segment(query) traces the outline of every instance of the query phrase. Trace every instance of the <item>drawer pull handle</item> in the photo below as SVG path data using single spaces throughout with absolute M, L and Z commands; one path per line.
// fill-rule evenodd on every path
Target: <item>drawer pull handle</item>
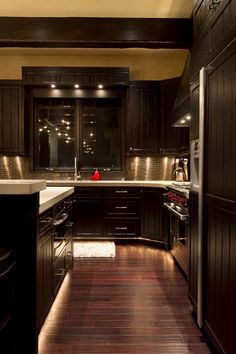
M 127 230 L 129 228 L 125 227 L 115 227 L 116 230 Z
M 127 193 L 129 191 L 125 190 L 116 190 L 116 193 Z
M 116 206 L 115 209 L 127 209 L 127 206 Z
M 40 220 L 41 225 L 42 224 L 46 223 L 50 223 L 53 219 L 52 217 L 47 217 L 44 219 Z

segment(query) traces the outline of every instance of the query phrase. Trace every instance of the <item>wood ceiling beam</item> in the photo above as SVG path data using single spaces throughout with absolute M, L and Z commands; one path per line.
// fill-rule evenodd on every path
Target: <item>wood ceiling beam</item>
M 148 18 L 77 18 L 68 17 L 64 18 L 32 17 L 0 17 L 0 47 L 26 47 L 49 48 L 132 48 L 181 48 L 190 49 L 192 41 L 192 19 L 187 19 L 159 18 L 160 19 Z

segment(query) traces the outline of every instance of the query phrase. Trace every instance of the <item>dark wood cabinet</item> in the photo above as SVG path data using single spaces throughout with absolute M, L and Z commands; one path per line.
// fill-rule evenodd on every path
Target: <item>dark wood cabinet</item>
M 74 219 L 74 235 L 75 239 L 100 239 L 109 238 L 140 237 L 140 190 L 133 188 L 124 188 L 120 187 L 114 188 L 107 187 L 101 188 L 91 187 L 93 188 L 76 188 L 75 198 Z
M 219 1 L 214 4 L 212 0 L 200 0 L 196 2 L 193 11 L 193 16 L 194 40 L 193 47 L 191 51 L 191 78 L 193 79 L 198 73 L 201 68 L 206 65 L 230 43 L 234 38 L 236 31 L 236 4 L 234 0 Z
M 178 151 L 179 132 L 179 128 L 173 127 L 172 124 L 173 123 L 171 113 L 173 109 L 176 97 L 178 87 L 179 83 L 179 78 L 170 79 L 161 81 L 160 85 L 161 89 L 161 104 L 160 127 L 160 152 L 164 154 L 166 153 L 169 154 L 169 153 L 176 154 Z
M 74 218 L 74 235 L 75 239 L 86 238 L 99 238 L 103 236 L 103 201 L 102 190 L 99 188 L 76 188 L 75 193 Z
M 189 264 L 188 281 L 188 285 L 189 297 L 194 311 L 197 312 L 197 302 L 198 280 L 198 194 L 191 192 L 190 191 L 189 200 L 190 233 L 189 244 Z
M 156 189 L 148 188 L 142 190 L 142 228 L 141 233 L 142 237 L 151 240 L 156 241 L 162 245 L 167 248 L 168 246 L 167 231 L 166 233 L 164 227 L 162 231 L 162 222 L 163 202 L 162 197 L 163 189 Z
M 50 227 L 40 235 L 38 249 L 38 271 L 37 269 L 38 275 L 37 277 L 38 281 L 37 305 L 38 315 L 38 328 L 41 328 L 48 313 L 53 299 L 52 276 L 53 256 L 53 229 Z
M 24 131 L 24 123 L 22 105 L 23 107 L 23 92 L 22 88 L 21 81 L 9 80 L 0 80 L 0 143 L 0 154 L 11 155 L 20 155 L 24 154 L 24 140 L 25 136 Z
M 108 188 L 104 189 L 104 233 L 105 237 L 140 237 L 140 190 L 133 188 L 123 188 L 119 187 L 117 188 Z
M 143 81 L 134 81 L 130 83 L 128 96 L 127 141 L 127 153 L 131 155 L 146 155 L 158 153 L 159 145 L 159 135 L 160 107 L 160 89 L 159 82 Z

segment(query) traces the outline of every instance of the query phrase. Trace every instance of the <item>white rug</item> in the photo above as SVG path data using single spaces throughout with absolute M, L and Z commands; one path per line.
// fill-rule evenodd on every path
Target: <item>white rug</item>
M 92 242 L 84 241 L 75 241 L 74 244 L 74 257 L 115 257 L 115 243 L 111 241 L 97 241 L 99 242 L 91 241 Z

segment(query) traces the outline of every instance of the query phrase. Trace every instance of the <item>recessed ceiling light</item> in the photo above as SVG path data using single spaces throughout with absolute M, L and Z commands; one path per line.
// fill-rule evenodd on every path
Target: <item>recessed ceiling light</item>
M 186 121 L 184 119 L 179 122 L 182 124 L 184 124 Z
M 103 87 L 102 83 L 101 85 L 100 83 L 98 86 L 99 89 L 102 89 Z
M 80 85 L 76 84 L 74 86 L 76 89 L 80 87 L 78 86 Z
M 55 88 L 57 86 L 55 84 L 51 84 L 51 88 Z

